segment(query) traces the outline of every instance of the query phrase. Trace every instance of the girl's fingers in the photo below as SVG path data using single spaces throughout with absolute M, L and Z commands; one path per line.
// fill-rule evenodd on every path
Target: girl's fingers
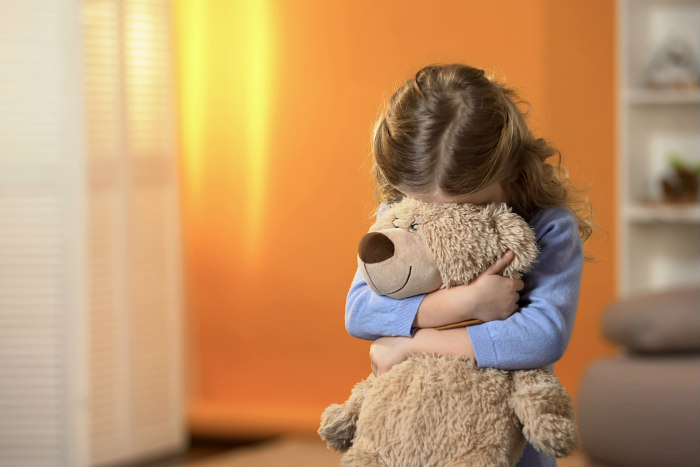
M 495 275 L 497 274 L 501 274 L 514 259 L 514 254 L 511 249 L 504 253 L 504 255 L 500 258 L 483 273 L 487 274 L 491 274 Z

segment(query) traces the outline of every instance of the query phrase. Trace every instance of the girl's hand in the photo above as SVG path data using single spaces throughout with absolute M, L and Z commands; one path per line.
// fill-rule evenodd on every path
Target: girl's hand
M 519 292 L 523 289 L 524 285 L 523 281 L 504 277 L 500 275 L 515 257 L 512 251 L 508 251 L 491 266 L 469 284 L 440 290 L 427 294 L 419 307 L 414 324 L 418 328 L 433 328 L 473 319 L 478 319 L 485 322 L 489 321 L 506 319 L 518 309 Z
M 469 334 L 464 328 L 440 331 L 435 329 L 419 329 L 412 338 L 406 337 L 383 337 L 375 341 L 370 348 L 370 357 L 373 373 L 378 376 L 390 370 L 393 366 L 406 360 L 411 353 L 429 353 L 441 355 L 451 355 L 458 356 L 476 361 L 476 357 Z
M 402 362 L 407 359 L 412 343 L 412 338 L 408 337 L 383 337 L 376 340 L 370 347 L 370 356 L 372 372 L 376 377 L 390 370 L 395 365 Z
M 517 279 L 511 279 L 500 275 L 512 261 L 514 257 L 513 252 L 509 250 L 491 266 L 467 286 L 464 292 L 465 305 L 473 308 L 473 317 L 482 321 L 504 320 L 518 310 L 519 292 L 524 288 L 524 281 Z

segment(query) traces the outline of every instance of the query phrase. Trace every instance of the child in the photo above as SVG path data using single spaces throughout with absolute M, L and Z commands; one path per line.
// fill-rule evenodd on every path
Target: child
M 530 223 L 541 251 L 534 268 L 520 281 L 499 276 L 514 257 L 508 252 L 470 284 L 399 300 L 375 295 L 357 271 L 346 301 L 346 328 L 355 337 L 374 340 L 370 352 L 373 373 L 382 374 L 414 352 L 458 355 L 475 360 L 478 366 L 512 370 L 551 366 L 562 356 L 571 336 L 577 307 L 584 258 L 582 244 L 592 233 L 586 204 L 576 201 L 562 174 L 563 168 L 548 164 L 546 160 L 557 153 L 545 140 L 533 137 L 513 99 L 514 93 L 484 76 L 484 71 L 464 65 L 426 66 L 396 91 L 376 125 L 372 142 L 380 200 L 387 204 L 410 196 L 426 202 L 447 202 L 484 204 L 505 202 Z M 519 464 L 525 466 L 556 466 L 555 459 L 541 454 L 528 445 Z M 439 331 L 432 328 L 477 317 L 485 323 L 465 328 Z

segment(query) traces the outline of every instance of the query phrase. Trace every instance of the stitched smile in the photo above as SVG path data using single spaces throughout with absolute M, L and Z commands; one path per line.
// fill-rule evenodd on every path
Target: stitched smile
M 407 277 L 405 281 L 402 286 L 392 292 L 384 293 L 384 295 L 390 295 L 398 292 L 402 290 L 407 284 L 411 276 L 412 272 L 412 266 L 409 266 L 409 269 Z M 366 264 L 362 264 L 368 277 L 374 288 L 374 289 L 379 290 L 379 288 L 375 285 L 367 268 Z

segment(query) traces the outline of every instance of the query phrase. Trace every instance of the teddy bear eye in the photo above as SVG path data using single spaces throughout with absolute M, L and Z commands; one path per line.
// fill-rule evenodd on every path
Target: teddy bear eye
M 419 223 L 414 220 L 409 222 L 408 220 L 403 220 L 397 217 L 395 217 L 392 222 L 393 228 L 405 229 L 413 233 L 417 232 Z

